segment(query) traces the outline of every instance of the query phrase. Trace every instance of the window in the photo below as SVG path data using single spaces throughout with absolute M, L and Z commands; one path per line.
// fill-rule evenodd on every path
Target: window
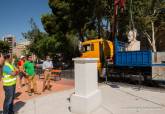
M 86 44 L 88 45 L 83 45 L 83 52 L 89 51 L 93 51 L 94 49 L 94 45 L 92 44 Z

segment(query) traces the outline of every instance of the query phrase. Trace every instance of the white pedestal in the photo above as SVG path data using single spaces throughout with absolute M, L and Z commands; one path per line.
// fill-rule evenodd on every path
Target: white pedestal
M 98 88 L 98 84 L 97 67 L 97 63 L 98 59 L 96 58 L 75 58 L 74 60 L 73 58 L 75 65 L 75 93 L 71 98 L 71 109 L 72 113 L 77 114 L 88 114 L 99 107 L 101 103 L 102 99 L 101 98 L 101 92 Z

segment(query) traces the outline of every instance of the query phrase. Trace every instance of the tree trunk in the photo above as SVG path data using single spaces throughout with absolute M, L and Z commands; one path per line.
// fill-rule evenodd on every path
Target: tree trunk
M 152 30 L 152 47 L 154 52 L 156 52 L 155 37 L 154 24 L 153 20 L 152 22 L 151 20 Z
M 101 20 L 102 19 L 98 18 L 98 39 L 102 38 L 101 37 L 101 26 L 100 23 L 101 25 Z
M 79 40 L 82 42 L 84 42 L 83 33 L 82 29 L 79 29 Z
M 151 21 L 152 31 L 152 39 L 150 36 L 147 32 L 143 32 L 144 34 L 147 38 L 147 39 L 149 42 L 152 48 L 153 52 L 154 52 L 158 51 L 156 50 L 155 37 L 154 23 L 155 22 Z
M 132 28 L 135 29 L 133 17 L 132 12 L 132 0 L 131 0 L 130 11 L 130 16 L 131 20 Z

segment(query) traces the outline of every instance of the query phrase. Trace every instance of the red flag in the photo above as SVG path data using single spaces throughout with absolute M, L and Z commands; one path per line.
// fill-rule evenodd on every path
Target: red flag
M 125 0 L 120 0 L 120 5 L 122 12 L 122 14 L 125 6 Z
M 125 4 L 124 5 L 125 1 L 126 0 L 114 0 L 114 9 L 115 15 L 117 15 L 118 7 L 119 5 L 122 11 L 123 12 Z
M 114 0 L 114 15 L 117 15 L 118 7 L 119 1 L 121 0 Z

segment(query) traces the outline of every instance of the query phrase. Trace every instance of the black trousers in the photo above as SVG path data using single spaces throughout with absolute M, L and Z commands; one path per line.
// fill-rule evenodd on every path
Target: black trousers
M 5 92 L 5 98 L 3 106 L 3 114 L 14 114 L 13 108 L 13 104 L 15 92 L 15 89 L 16 85 L 12 85 L 14 86 L 5 86 L 3 87 Z

